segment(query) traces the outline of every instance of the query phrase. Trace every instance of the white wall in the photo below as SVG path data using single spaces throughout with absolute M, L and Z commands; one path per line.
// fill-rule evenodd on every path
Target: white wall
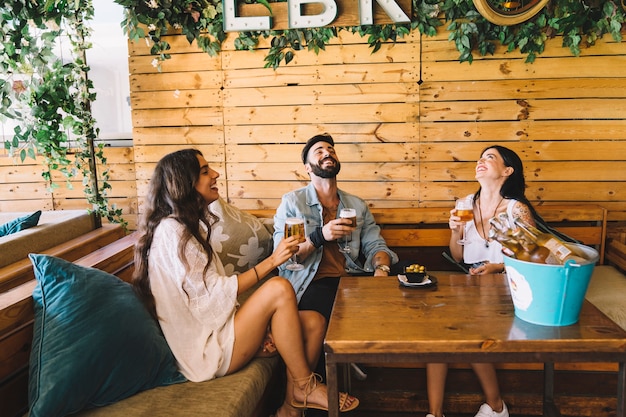
M 93 48 L 87 51 L 87 61 L 90 67 L 89 77 L 93 82 L 97 96 L 92 108 L 100 133 L 100 138 L 115 145 L 117 140 L 128 140 L 132 138 L 132 124 L 131 119 L 127 40 L 121 29 L 120 23 L 123 17 L 123 7 L 110 0 L 93 0 L 95 11 L 92 40 Z

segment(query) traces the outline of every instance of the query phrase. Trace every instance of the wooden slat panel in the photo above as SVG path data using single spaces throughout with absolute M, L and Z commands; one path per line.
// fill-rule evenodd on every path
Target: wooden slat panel
M 0 200 L 17 200 L 48 199 L 51 197 L 51 193 L 46 189 L 46 185 L 42 183 L 19 183 L 17 184 L 4 184 L 0 189 Z
M 393 62 L 415 62 L 419 60 L 420 46 L 417 42 L 405 42 L 401 39 L 397 44 L 383 44 L 378 52 L 374 54 L 368 44 L 339 44 L 326 46 L 326 51 L 322 51 L 318 54 L 295 52 L 294 60 L 289 65 L 294 67 L 303 66 L 362 64 L 384 63 Z M 266 49 L 259 48 L 254 51 L 227 51 L 222 55 L 223 68 L 227 70 L 255 68 L 264 67 L 264 59 L 268 52 Z
M 175 49 L 176 53 L 172 53 L 170 59 L 161 63 L 161 73 L 215 71 L 221 70 L 222 62 L 221 55 L 211 57 L 208 53 L 200 52 L 194 41 L 193 47 L 190 48 L 192 52 L 183 54 L 180 48 Z M 147 56 L 131 55 L 129 58 L 129 70 L 131 74 L 158 74 L 159 70 L 153 61 L 157 57 Z M 137 50 L 140 48 L 131 48 Z
M 534 181 L 608 181 L 626 179 L 626 163 L 615 161 L 586 161 L 582 170 L 580 161 L 541 161 L 524 163 L 524 171 L 527 182 Z M 450 181 L 462 178 L 472 178 L 475 172 L 476 162 L 457 163 L 452 165 L 448 162 L 429 162 L 420 164 L 420 181 Z
M 610 78 L 558 79 L 520 79 L 489 81 L 444 81 L 438 82 L 432 81 L 423 84 L 420 91 L 422 100 L 427 101 L 489 100 L 508 99 L 516 99 L 522 97 L 526 99 L 553 99 L 558 98 L 562 99 L 585 98 L 623 98 L 626 87 L 626 78 L 617 78 Z
M 620 200 L 626 191 L 626 184 L 617 182 L 574 182 L 567 186 L 559 182 L 534 182 L 527 184 L 526 195 L 531 202 L 545 202 L 560 203 L 564 202 L 579 203 L 592 203 L 599 204 L 605 201 L 613 201 Z M 476 183 L 448 182 L 439 182 L 437 183 L 420 183 L 420 196 L 422 200 L 435 201 L 452 201 L 464 195 L 474 192 L 477 188 Z
M 240 180 L 253 181 L 257 180 L 272 181 L 277 181 L 290 179 L 299 180 L 307 180 L 308 176 L 301 162 L 287 163 L 274 162 L 270 164 L 264 163 L 239 163 L 227 164 L 227 169 L 229 180 Z M 363 178 L 367 178 L 373 181 L 377 180 L 382 181 L 392 180 L 393 181 L 413 181 L 417 178 L 418 167 L 418 163 L 397 163 L 393 162 L 385 163 L 377 162 L 375 163 L 356 163 L 347 165 L 349 169 L 342 169 L 340 175 L 341 181 L 348 181 L 363 180 Z
M 344 182 L 340 183 L 340 188 L 347 192 L 358 195 L 366 200 L 386 199 L 397 200 L 416 200 L 418 197 L 418 184 L 411 182 L 358 182 Z M 259 199 L 272 198 L 280 199 L 285 193 L 306 185 L 308 181 L 297 182 L 283 181 L 255 181 L 251 182 L 241 181 L 231 181 L 229 184 L 229 192 L 228 197 Z
M 27 183 L 44 182 L 43 177 L 42 179 L 40 166 L 36 165 L 12 165 L 14 166 L 6 165 L 0 165 L 0 183 L 4 184 L 11 183 Z
M 459 53 L 455 46 L 448 38 L 449 33 L 445 31 L 440 31 L 434 36 L 425 38 L 429 41 L 423 43 L 423 59 L 427 61 L 435 60 L 448 61 L 454 61 L 458 62 L 459 57 Z M 624 55 L 624 47 L 623 43 L 613 41 L 611 38 L 606 37 L 591 47 L 585 48 L 582 44 L 580 55 L 582 57 L 593 56 Z M 565 57 L 576 59 L 572 54 L 568 47 L 563 47 L 563 40 L 562 36 L 557 36 L 545 42 L 544 52 L 539 56 L 539 60 L 557 57 Z M 509 51 L 507 46 L 503 46 L 496 41 L 494 55 L 481 56 L 477 53 L 474 54 L 474 60 L 493 60 L 494 57 L 509 57 L 512 59 L 526 59 L 526 54 L 521 53 L 519 50 Z
M 482 140 L 494 142 L 541 141 L 573 141 L 594 139 L 599 140 L 619 140 L 623 138 L 623 133 L 626 128 L 626 120 L 548 120 L 491 121 L 446 123 L 432 122 L 424 122 L 420 124 L 420 130 L 421 140 L 425 142 L 452 141 L 463 142 L 473 140 Z
M 183 149 L 190 148 L 190 146 L 185 144 L 177 144 L 179 145 L 157 146 L 135 146 L 135 157 L 138 163 L 152 162 L 156 163 L 165 155 L 172 152 Z M 193 147 L 201 151 L 204 155 L 206 160 L 210 163 L 224 160 L 224 145 L 205 143 Z M 137 170 L 137 176 L 140 176 L 138 168 Z
M 403 123 L 352 123 L 330 124 L 292 124 L 282 125 L 278 124 L 270 125 L 242 125 L 225 127 L 225 140 L 226 144 L 235 143 L 267 143 L 270 137 L 274 143 L 298 142 L 303 146 L 307 139 L 317 134 L 325 132 L 331 134 L 336 144 L 343 142 L 375 143 L 382 142 L 418 142 L 419 123 L 404 122 Z
M 136 110 L 132 110 L 133 126 L 137 128 L 144 127 L 153 127 L 168 126 L 175 127 L 180 126 L 203 125 L 219 125 L 223 124 L 223 114 L 221 109 L 213 108 L 187 108 L 177 109 L 158 109 Z
M 507 144 L 508 147 L 517 152 L 525 163 L 532 161 L 590 161 L 594 160 L 621 161 L 626 153 L 626 141 L 577 141 L 575 145 L 563 141 L 553 142 L 524 142 Z M 494 144 L 482 142 L 465 142 L 452 145 L 448 143 L 429 143 L 420 145 L 420 160 L 427 161 L 470 161 L 475 162 L 485 147 Z
M 200 89 L 219 89 L 222 84 L 222 77 L 220 71 L 199 71 L 192 73 L 183 73 L 185 74 L 173 73 L 143 74 L 132 75 L 130 79 L 131 91 L 191 90 Z
M 136 92 L 132 94 L 131 99 L 133 102 L 133 109 L 137 110 L 142 109 L 157 109 L 165 107 L 170 108 L 187 108 L 213 106 L 217 103 L 222 103 L 222 92 L 218 89 L 194 89 L 196 90 L 154 91 Z
M 606 77 L 611 78 L 618 74 L 626 74 L 626 56 L 589 56 L 587 57 L 578 57 L 574 66 L 570 57 L 544 59 L 540 65 L 529 65 L 525 62 L 525 58 L 516 59 L 486 60 L 475 60 L 471 65 L 471 70 L 464 71 L 459 69 L 459 61 L 442 62 L 438 61 L 423 61 L 423 77 L 431 81 L 449 80 L 450 81 L 491 80 L 525 78 L 555 78 Z M 622 48 L 626 49 L 622 43 Z
M 228 88 L 256 87 L 290 85 L 313 85 L 355 83 L 366 83 L 377 82 L 382 83 L 405 82 L 416 82 L 420 80 L 419 72 L 420 68 L 416 63 L 387 63 L 374 65 L 336 65 L 301 67 L 282 66 L 275 70 L 269 68 L 249 69 L 242 71 L 224 71 L 224 86 Z
M 365 144 L 334 144 L 339 160 L 344 164 L 350 162 L 402 161 L 417 161 L 418 149 L 417 144 L 385 143 L 367 143 Z M 226 146 L 226 160 L 232 163 L 247 162 L 282 162 L 287 161 L 292 162 L 301 161 L 301 153 L 304 141 L 295 145 L 290 144 L 266 145 Z
M 449 230 L 441 229 L 403 229 L 399 230 L 391 229 L 384 229 L 380 232 L 388 245 L 396 247 L 402 247 L 406 246 L 411 247 L 416 245 L 419 246 L 448 246 L 450 241 L 450 234 Z
M 187 145 L 190 147 L 207 143 L 214 143 L 221 142 L 224 134 L 223 126 L 186 126 L 184 127 L 155 127 L 135 128 L 133 131 L 133 138 L 135 145 L 139 146 L 146 145 Z
M 416 83 L 370 84 L 350 84 L 327 86 L 298 86 L 230 89 L 224 93 L 224 107 L 231 107 L 241 106 L 244 107 L 273 105 L 271 106 L 329 104 L 358 104 L 367 103 L 398 102 L 402 103 L 419 101 L 419 87 Z
M 611 97 L 604 99 L 589 99 L 583 98 L 574 100 L 524 99 L 483 101 L 477 102 L 470 101 L 454 102 L 421 102 L 420 107 L 420 118 L 426 122 L 433 121 L 463 121 L 504 120 L 549 119 L 553 120 L 570 119 L 575 114 L 584 119 L 622 119 L 626 109 L 626 100 Z
M 147 182 L 151 177 L 157 162 L 150 162 L 142 163 L 137 163 L 137 180 L 139 184 L 143 184 Z M 216 170 L 221 176 L 223 178 L 225 177 L 224 165 L 220 163 L 208 161 L 212 169 Z M 225 184 L 222 179 L 218 180 L 218 184 Z
M 290 123 L 336 123 L 340 121 L 345 121 L 351 123 L 394 122 L 417 121 L 419 114 L 419 106 L 414 103 L 377 103 L 373 104 L 325 105 L 297 106 L 275 106 L 264 108 L 261 113 L 257 107 L 238 107 L 230 108 L 224 115 L 224 124 L 231 125 L 251 124 L 256 125 L 279 123 L 283 124 Z

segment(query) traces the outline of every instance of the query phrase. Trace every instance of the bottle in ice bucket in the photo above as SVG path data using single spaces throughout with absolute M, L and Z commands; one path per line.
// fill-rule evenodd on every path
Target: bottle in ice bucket
M 509 256 L 525 261 L 539 263 L 556 263 L 555 260 L 550 259 L 551 255 L 550 251 L 546 248 L 539 245 L 532 240 L 527 238 L 520 230 L 514 229 L 509 226 L 508 217 L 505 212 L 504 215 L 490 219 L 491 228 L 489 233 L 489 237 L 496 240 L 501 243 L 504 252 Z
M 514 221 L 517 228 L 523 232 L 527 236 L 529 240 L 533 240 L 539 246 L 546 248 L 551 252 L 552 258 L 556 259 L 558 264 L 564 264 L 567 260 L 572 260 L 578 264 L 590 262 L 588 261 L 582 252 L 573 247 L 569 246 L 564 242 L 552 234 L 546 233 L 527 223 L 518 218 Z

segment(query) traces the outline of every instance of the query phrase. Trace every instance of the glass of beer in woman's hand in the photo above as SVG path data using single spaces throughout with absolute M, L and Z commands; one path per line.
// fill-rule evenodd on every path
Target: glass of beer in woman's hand
M 460 217 L 460 222 L 462 222 L 461 231 L 461 239 L 458 240 L 457 243 L 463 245 L 469 242 L 468 241 L 465 236 L 465 223 L 473 219 L 473 203 L 472 198 L 468 197 L 456 200 L 455 210 L 456 209 L 455 215 Z
M 298 235 L 300 242 L 304 242 L 306 239 L 304 223 L 304 220 L 300 218 L 290 217 L 285 220 L 284 238 Z M 286 266 L 287 269 L 293 271 L 298 271 L 304 269 L 303 265 L 297 262 L 296 254 L 293 254 L 290 261 Z
M 356 227 L 356 210 L 352 208 L 345 208 L 340 211 L 339 218 L 345 218 L 351 220 L 351 227 Z M 346 235 L 342 242 L 339 243 L 339 248 L 340 252 L 346 253 L 350 253 L 351 250 L 349 245 L 351 238 L 352 233 L 348 233 L 350 234 Z

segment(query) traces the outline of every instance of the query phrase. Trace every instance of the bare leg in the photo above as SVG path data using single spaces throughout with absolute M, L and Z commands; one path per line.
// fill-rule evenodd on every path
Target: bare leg
M 494 411 L 499 412 L 503 410 L 503 403 L 500 392 L 496 373 L 494 365 L 490 363 L 473 363 L 471 365 L 478 378 L 486 398 L 487 403 Z
M 299 312 L 304 339 L 305 353 L 307 360 L 311 369 L 314 369 L 321 353 L 322 344 L 326 329 L 326 321 L 322 315 L 314 311 L 307 310 Z M 297 417 L 301 415 L 301 411 L 291 406 L 291 402 L 294 397 L 293 386 L 293 381 L 288 378 L 284 403 L 276 413 L 276 417 L 282 417 L 286 416 L 293 417 Z
M 429 405 L 429 413 L 434 415 L 436 417 L 443 417 L 443 402 L 448 365 L 445 363 L 429 363 L 426 365 L 427 377 L 427 393 Z
M 272 334 L 276 347 L 287 367 L 287 377 L 288 383 L 295 379 L 302 380 L 307 378 L 312 372 L 305 353 L 304 338 L 294 291 L 290 283 L 282 277 L 276 277 L 271 279 L 254 292 L 235 315 L 235 340 L 232 358 L 228 373 L 234 372 L 249 362 L 256 352 L 265 335 L 267 324 L 271 324 Z M 319 388 L 310 392 L 307 399 L 308 403 L 327 407 L 328 403 L 326 388 L 325 384 L 319 384 Z M 302 402 L 306 397 L 304 384 L 293 391 L 293 398 Z M 348 405 L 353 401 L 348 398 Z

